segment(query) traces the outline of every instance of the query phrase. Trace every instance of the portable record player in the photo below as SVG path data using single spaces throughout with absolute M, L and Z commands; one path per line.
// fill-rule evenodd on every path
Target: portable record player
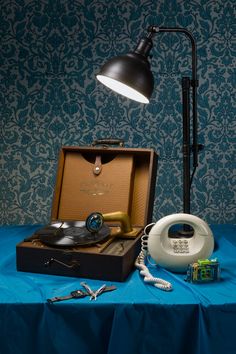
M 106 146 L 82 147 L 62 147 L 59 158 L 57 175 L 51 214 L 51 222 L 26 238 L 16 246 L 17 270 L 21 271 L 118 281 L 123 281 L 131 271 L 140 249 L 140 240 L 143 228 L 147 223 L 151 222 L 154 201 L 157 164 L 157 156 L 153 149 L 138 149 L 119 147 L 110 147 Z

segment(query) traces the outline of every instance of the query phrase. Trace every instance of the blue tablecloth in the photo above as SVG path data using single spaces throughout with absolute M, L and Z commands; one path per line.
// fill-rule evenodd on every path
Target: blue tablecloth
M 118 289 L 110 293 L 104 293 L 95 301 L 90 301 L 88 297 L 50 304 L 46 300 L 54 296 L 66 295 L 76 289 L 81 288 L 80 283 L 85 279 L 19 272 L 16 269 L 16 244 L 34 232 L 39 226 L 9 226 L 0 228 L 0 354 L 106 354 L 236 354 L 236 225 L 219 225 L 211 226 L 216 240 L 216 248 L 212 257 L 217 257 L 221 265 L 221 278 L 219 282 L 197 285 L 184 282 L 184 275 L 178 275 L 157 267 L 150 268 L 153 275 L 171 281 L 175 289 L 171 292 L 164 292 L 144 283 L 138 271 L 134 270 L 125 283 L 113 283 Z M 86 280 L 92 288 L 97 288 L 103 284 L 102 280 Z

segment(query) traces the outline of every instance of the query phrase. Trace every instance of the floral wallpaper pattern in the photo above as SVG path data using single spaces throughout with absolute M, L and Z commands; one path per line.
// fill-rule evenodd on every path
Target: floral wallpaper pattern
M 183 27 L 191 31 L 197 42 L 199 87 L 198 92 L 199 140 L 205 147 L 199 158 L 199 166 L 193 181 L 191 212 L 211 223 L 236 223 L 236 115 L 236 77 L 235 72 L 236 56 L 236 8 L 234 0 L 128 0 L 124 1 L 118 0 L 1 0 L 0 31 L 1 38 L 0 64 L 0 120 L 1 124 L 0 157 L 1 178 L 0 185 L 0 224 L 23 224 L 46 223 L 49 219 L 57 166 L 58 153 L 62 145 L 90 145 L 94 139 L 111 137 L 124 139 L 126 147 L 154 148 L 159 156 L 154 214 L 154 220 L 168 214 L 182 211 L 182 156 L 181 77 L 190 75 L 191 53 L 188 39 L 178 34 L 159 34 L 155 37 L 151 60 L 155 78 L 155 89 L 150 105 L 142 105 L 112 93 L 95 80 L 95 75 L 103 63 L 112 56 L 124 53 L 132 49 L 150 24 L 166 27 Z

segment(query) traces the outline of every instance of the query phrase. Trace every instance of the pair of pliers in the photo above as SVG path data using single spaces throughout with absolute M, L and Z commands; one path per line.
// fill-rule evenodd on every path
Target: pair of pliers
M 104 284 L 99 288 L 95 291 L 92 290 L 87 283 L 83 282 L 80 283 L 88 293 L 90 296 L 90 300 L 96 300 L 98 295 L 99 295 L 105 290 L 106 286 L 106 284 Z

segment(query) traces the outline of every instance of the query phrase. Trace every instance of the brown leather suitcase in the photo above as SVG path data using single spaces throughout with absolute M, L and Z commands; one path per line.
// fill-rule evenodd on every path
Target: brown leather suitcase
M 157 156 L 153 149 L 114 147 L 105 146 L 93 147 L 62 147 L 59 158 L 57 175 L 51 214 L 51 223 L 81 220 L 85 220 L 90 213 L 98 212 L 104 216 L 105 223 L 110 227 L 110 236 L 104 241 L 90 246 L 60 247 L 48 245 L 39 240 L 35 234 L 28 237 L 16 246 L 17 270 L 31 272 L 117 281 L 124 281 L 134 267 L 134 262 L 140 250 L 140 240 L 144 226 L 151 222 L 154 202 L 157 165 Z

